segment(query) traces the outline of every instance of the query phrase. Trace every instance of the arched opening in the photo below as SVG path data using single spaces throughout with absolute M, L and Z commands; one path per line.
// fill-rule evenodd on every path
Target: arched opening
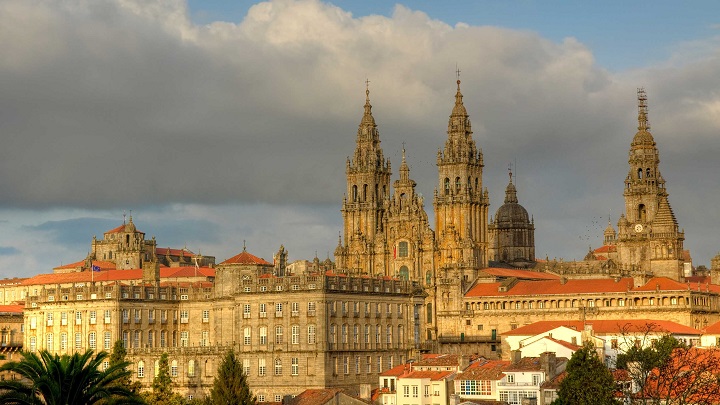
M 467 181 L 468 187 L 469 194 L 470 193 L 472 193 L 472 189 L 473 191 L 471 184 L 471 177 L 468 177 Z
M 455 190 L 456 194 L 458 194 L 460 193 L 461 185 L 460 177 L 456 177 L 455 182 Z
M 432 303 L 428 303 L 426 309 L 426 322 L 428 323 L 432 323 L 433 318 L 432 311 Z
M 427 271 L 426 274 L 426 285 L 428 285 L 428 286 L 432 284 L 432 273 L 431 271 Z
M 408 249 L 409 245 L 407 241 L 400 241 L 398 245 L 398 257 L 408 257 L 409 253 Z
M 363 197 L 362 195 L 363 201 L 367 201 L 368 199 L 368 194 L 367 196 L 368 190 L 368 186 L 369 185 L 365 184 L 363 186 Z
M 409 271 L 407 266 L 401 266 L 399 273 L 399 275 L 400 279 L 404 280 L 408 280 L 409 278 Z
M 637 216 L 639 220 L 639 221 L 643 222 L 646 221 L 646 208 L 644 204 L 639 204 L 638 209 Z
M 450 182 L 449 178 L 445 178 L 444 181 L 444 193 L 445 195 L 449 195 L 450 191 Z
M 650 178 L 651 176 L 651 172 L 650 168 L 647 168 L 646 171 L 646 178 Z
M 637 171 L 637 177 L 638 179 L 642 179 L 642 176 L 643 172 L 642 168 L 639 168 Z
M 352 200 L 353 202 L 357 202 L 357 197 L 358 199 L 357 193 L 358 195 L 358 190 L 357 185 L 353 185 L 352 190 Z

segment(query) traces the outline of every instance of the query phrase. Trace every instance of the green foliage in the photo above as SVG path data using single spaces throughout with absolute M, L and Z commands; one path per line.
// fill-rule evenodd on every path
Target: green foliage
M 639 392 L 644 392 L 649 377 L 653 370 L 660 368 L 667 364 L 671 359 L 673 351 L 677 348 L 685 348 L 685 344 L 668 334 L 661 337 L 649 345 L 637 344 L 633 344 L 622 354 L 618 354 L 615 368 L 627 370 Z
M 229 350 L 224 357 L 222 362 L 219 367 L 218 372 L 214 380 L 213 387 L 210 394 L 210 403 L 214 405 L 253 405 L 257 404 L 255 396 L 251 392 L 248 386 L 242 365 L 232 350 Z
M 183 405 L 185 402 L 184 398 L 179 394 L 175 393 L 172 388 L 173 382 L 169 372 L 169 367 L 168 354 L 164 353 L 160 356 L 157 374 L 153 380 L 152 387 L 152 391 L 146 392 L 143 396 L 148 403 L 156 405 Z
M 105 370 L 101 370 L 101 365 L 109 355 L 104 351 L 95 355 L 91 349 L 83 353 L 61 356 L 44 351 L 39 353 L 23 352 L 21 361 L 7 363 L 0 367 L 0 371 L 11 371 L 20 375 L 22 380 L 0 381 L 0 403 L 9 405 L 32 404 L 58 405 L 75 404 L 91 405 L 104 403 L 109 400 L 113 400 L 115 404 L 143 404 L 142 399 L 123 386 L 112 383 L 116 380 L 126 377 L 129 373 L 125 368 L 128 363 L 118 363 Z
M 552 404 L 559 405 L 604 405 L 617 404 L 614 396 L 615 386 L 612 374 L 598 357 L 592 344 L 587 342 L 582 348 L 573 354 L 566 367 L 567 376 L 562 380 L 558 394 L 559 398 Z
M 115 343 L 109 358 L 109 362 L 110 366 L 117 366 L 122 368 L 123 370 L 127 370 L 127 365 L 129 365 L 125 358 L 127 353 L 122 340 L 115 341 Z M 131 376 L 131 372 L 127 372 L 124 376 L 116 379 L 113 384 L 127 388 L 129 390 L 136 395 L 140 394 L 142 386 L 140 382 L 132 382 Z M 112 398 L 104 402 L 104 405 L 114 405 L 117 403 Z

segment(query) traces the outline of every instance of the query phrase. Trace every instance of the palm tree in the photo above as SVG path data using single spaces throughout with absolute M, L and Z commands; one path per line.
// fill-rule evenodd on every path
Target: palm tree
M 102 362 L 109 356 L 105 351 L 94 355 L 92 349 L 82 353 L 60 356 L 44 350 L 39 353 L 23 352 L 21 361 L 7 363 L 0 367 L 0 371 L 11 371 L 21 376 L 20 380 L 0 381 L 0 403 L 12 405 L 82 405 L 101 404 L 111 400 L 116 404 L 133 404 L 144 403 L 141 399 L 122 384 L 114 384 L 115 381 L 130 374 L 126 367 L 130 364 L 126 362 L 111 365 L 105 370 L 101 369 Z

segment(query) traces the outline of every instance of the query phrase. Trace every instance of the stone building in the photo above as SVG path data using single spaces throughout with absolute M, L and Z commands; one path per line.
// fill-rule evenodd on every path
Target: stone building
M 510 173 L 510 181 L 506 189 L 506 196 L 503 205 L 497 210 L 494 221 L 488 226 L 490 245 L 489 256 L 491 260 L 498 264 L 500 263 L 509 264 L 514 267 L 523 268 L 533 267 L 535 263 L 534 222 L 529 216 L 527 211 L 518 201 L 516 188 L 512 181 L 512 173 Z

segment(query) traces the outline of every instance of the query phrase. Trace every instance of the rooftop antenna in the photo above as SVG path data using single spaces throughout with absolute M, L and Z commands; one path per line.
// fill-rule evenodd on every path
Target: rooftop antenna
M 127 224 L 126 223 L 126 212 L 127 211 L 123 210 L 123 225 Z

